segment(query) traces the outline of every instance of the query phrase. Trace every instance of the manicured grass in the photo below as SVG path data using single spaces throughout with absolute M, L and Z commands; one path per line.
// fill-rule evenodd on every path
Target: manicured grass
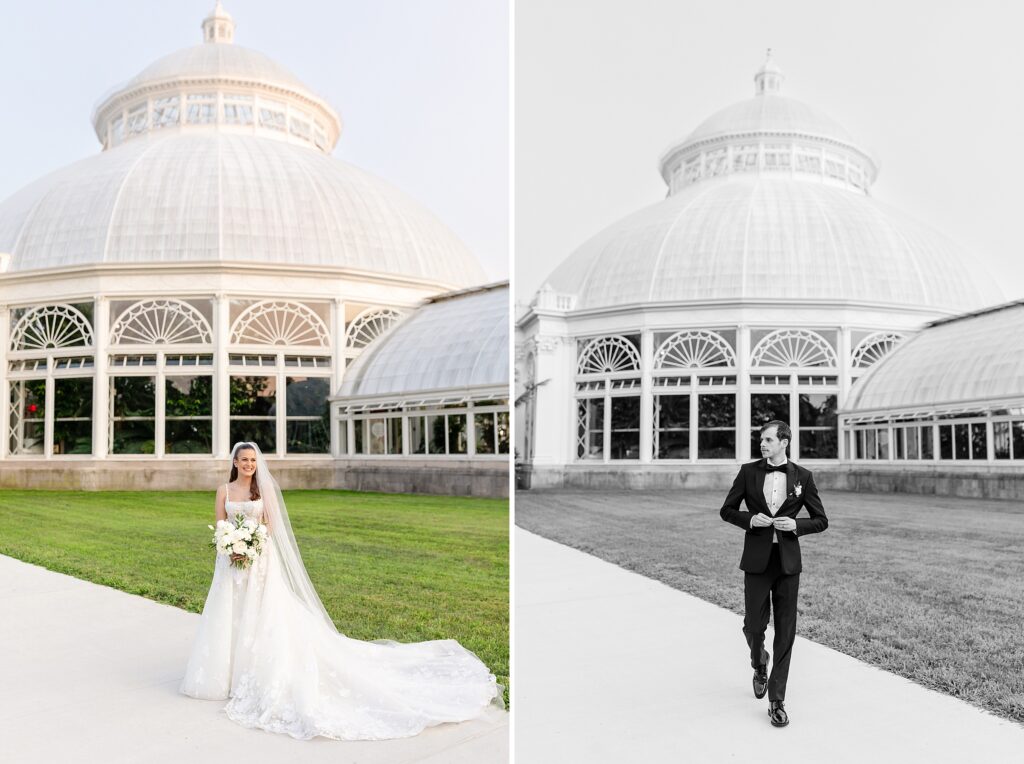
M 826 532 L 800 539 L 804 569 L 800 584 L 798 634 L 1023 724 L 1024 714 L 1024 508 L 1019 503 L 898 494 L 872 495 L 825 491 L 822 496 L 831 525 Z M 527 530 L 584 551 L 742 614 L 742 572 L 738 570 L 743 531 L 722 521 L 717 513 L 726 492 L 599 492 L 528 491 L 516 493 L 516 523 Z M 745 646 L 737 629 L 737 661 L 745 660 Z
M 287 491 L 285 497 L 293 527 L 306 567 L 321 599 L 340 631 L 355 639 L 391 639 L 403 642 L 454 638 L 482 659 L 507 689 L 509 657 L 508 501 L 472 498 L 323 491 Z M 0 493 L 0 553 L 53 570 L 200 613 L 211 581 L 215 553 L 207 545 L 214 516 L 213 495 L 209 492 L 71 492 L 6 490 Z

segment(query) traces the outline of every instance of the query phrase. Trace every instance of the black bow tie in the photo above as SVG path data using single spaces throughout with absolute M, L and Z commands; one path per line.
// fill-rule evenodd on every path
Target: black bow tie
M 787 472 L 787 464 L 777 465 L 777 466 L 766 462 L 766 472 Z

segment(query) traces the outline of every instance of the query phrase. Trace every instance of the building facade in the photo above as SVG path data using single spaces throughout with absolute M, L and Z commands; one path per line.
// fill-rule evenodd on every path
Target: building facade
M 273 460 L 284 485 L 332 486 L 345 483 L 334 462 L 345 448 L 330 420 L 329 399 L 341 386 L 348 366 L 380 335 L 432 295 L 485 282 L 482 267 L 455 235 L 422 206 L 386 182 L 331 156 L 343 128 L 337 112 L 286 69 L 262 53 L 234 44 L 234 22 L 219 4 L 202 23 L 202 42 L 161 58 L 101 99 L 92 117 L 101 152 L 46 176 L 0 203 L 0 419 L 8 425 L 0 444 L 0 481 L 7 485 L 59 487 L 163 487 L 177 485 L 182 473 L 220 475 L 234 441 L 255 440 Z
M 837 468 L 849 458 L 849 441 L 841 437 L 839 415 L 862 375 L 930 322 L 1001 301 L 993 283 L 977 278 L 966 254 L 943 236 L 876 199 L 870 193 L 878 172 L 876 160 L 835 120 L 782 92 L 783 75 L 770 58 L 754 76 L 754 96 L 714 114 L 660 159 L 668 197 L 617 222 L 587 242 L 555 269 L 517 322 L 517 450 L 532 485 L 633 486 L 720 485 L 734 474 L 736 464 L 756 457 L 759 425 L 776 418 L 792 423 L 791 457 L 826 469 Z

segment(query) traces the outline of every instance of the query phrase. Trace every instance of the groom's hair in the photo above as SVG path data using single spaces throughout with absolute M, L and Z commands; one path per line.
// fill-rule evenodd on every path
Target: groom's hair
M 759 435 L 763 435 L 766 430 L 772 427 L 776 427 L 776 437 L 780 440 L 786 440 L 791 443 L 792 441 L 792 434 L 791 429 L 786 422 L 779 420 L 772 420 L 761 427 Z

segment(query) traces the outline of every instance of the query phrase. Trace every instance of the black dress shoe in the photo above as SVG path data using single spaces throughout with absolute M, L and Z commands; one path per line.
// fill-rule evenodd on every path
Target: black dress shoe
M 783 701 L 771 700 L 769 705 L 769 709 L 768 713 L 770 718 L 771 724 L 776 727 L 783 727 L 789 724 L 789 717 L 785 710 Z
M 763 665 L 755 668 L 753 678 L 753 691 L 755 698 L 759 699 L 763 698 L 766 693 L 768 680 L 767 667 Z

